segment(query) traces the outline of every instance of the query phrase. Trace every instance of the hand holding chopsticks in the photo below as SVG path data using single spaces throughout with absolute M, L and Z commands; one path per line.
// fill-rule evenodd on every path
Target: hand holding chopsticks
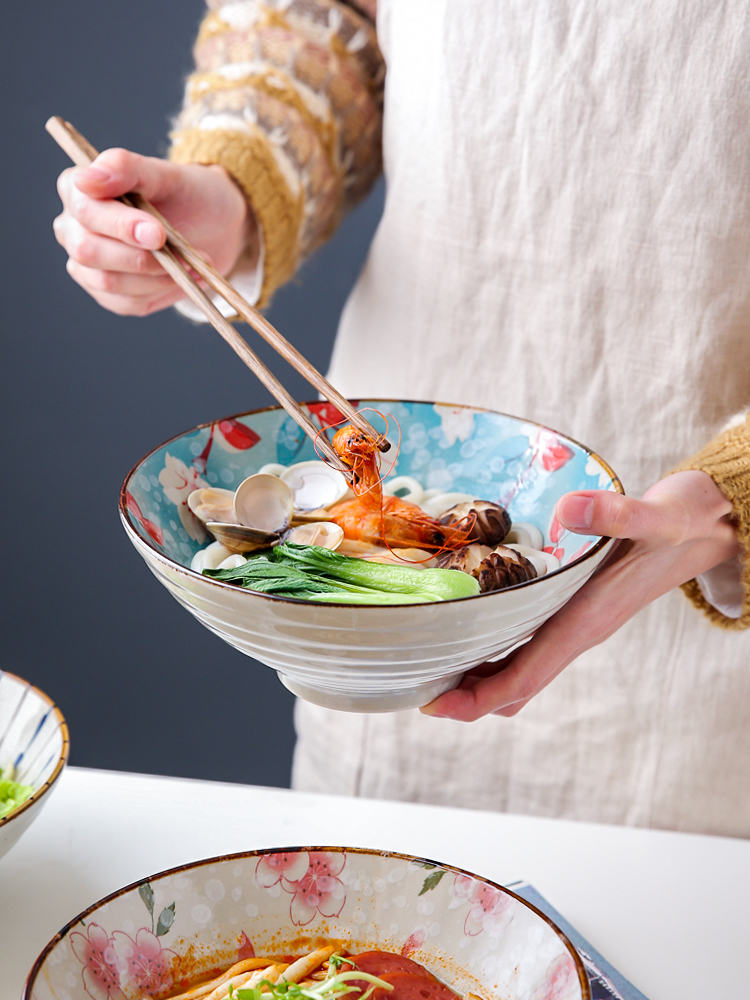
M 156 217 L 167 231 L 167 242 L 161 250 L 151 251 L 162 267 L 200 310 L 290 415 L 313 441 L 329 462 L 349 476 L 350 470 L 345 467 L 325 436 L 313 423 L 307 412 L 298 405 L 279 381 L 263 364 L 234 327 L 220 312 L 191 275 L 188 268 L 192 269 L 270 344 L 353 424 L 376 439 L 381 451 L 388 450 L 389 444 L 313 366 L 255 309 L 240 294 L 218 271 L 205 261 L 195 248 L 148 202 L 138 193 L 130 193 L 119 200 Z M 46 124 L 46 129 L 79 167 L 89 166 L 99 154 L 74 127 L 60 118 L 54 116 Z

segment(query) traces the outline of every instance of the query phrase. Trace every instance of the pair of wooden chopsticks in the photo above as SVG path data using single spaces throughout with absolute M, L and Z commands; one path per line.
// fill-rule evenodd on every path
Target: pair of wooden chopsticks
M 190 274 L 187 265 L 191 268 L 216 292 L 290 364 L 350 421 L 362 431 L 376 440 L 381 451 L 387 451 L 391 445 L 275 328 L 267 319 L 245 300 L 235 288 L 199 254 L 197 250 L 140 194 L 134 192 L 118 199 L 126 204 L 144 211 L 157 218 L 167 231 L 167 241 L 163 249 L 151 251 L 164 269 L 200 310 L 214 327 L 316 445 L 330 463 L 350 478 L 352 473 L 336 453 L 327 438 L 252 350 L 231 323 L 224 317 Z M 71 124 L 56 115 L 46 122 L 46 129 L 77 166 L 87 167 L 97 158 L 98 152 Z

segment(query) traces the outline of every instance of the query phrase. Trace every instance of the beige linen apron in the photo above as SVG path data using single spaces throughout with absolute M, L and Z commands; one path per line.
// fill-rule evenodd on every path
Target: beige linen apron
M 710 439 L 728 416 L 750 403 L 750 26 L 746 4 L 737 0 L 632 0 L 379 0 L 378 31 L 387 64 L 385 124 L 386 209 L 365 269 L 344 312 L 330 376 L 348 395 L 435 399 L 495 408 L 548 424 L 588 444 L 615 467 L 630 494 L 639 495 L 678 461 Z M 346 715 L 299 703 L 294 783 L 297 788 L 733 835 L 750 836 L 750 634 L 716 630 L 675 591 L 652 605 L 604 644 L 581 657 L 514 719 L 491 717 L 470 725 L 427 718 L 415 712 L 378 716 Z

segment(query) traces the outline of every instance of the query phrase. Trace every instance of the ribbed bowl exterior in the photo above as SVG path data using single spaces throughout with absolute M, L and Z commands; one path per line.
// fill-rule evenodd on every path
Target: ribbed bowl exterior
M 0 767 L 4 770 L 12 767 L 15 781 L 35 788 L 32 796 L 16 810 L 0 820 L 0 858 L 14 845 L 40 812 L 68 759 L 69 742 L 67 726 L 61 713 L 49 697 L 28 682 L 10 673 L 0 670 Z
M 153 551 L 136 536 L 130 537 L 156 577 L 201 623 L 238 650 L 277 670 L 283 683 L 296 694 L 317 704 L 348 711 L 382 712 L 419 707 L 451 688 L 469 667 L 497 657 L 528 637 L 581 587 L 608 552 L 611 542 L 586 561 L 522 587 L 462 600 L 432 604 L 386 607 L 340 606 L 278 600 L 203 578 L 188 572 Z

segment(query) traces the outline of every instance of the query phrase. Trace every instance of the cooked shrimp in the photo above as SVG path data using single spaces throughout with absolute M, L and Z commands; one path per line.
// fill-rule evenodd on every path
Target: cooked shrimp
M 337 431 L 333 439 L 333 447 L 353 473 L 351 485 L 354 497 L 340 502 L 329 509 L 329 515 L 343 530 L 346 538 L 394 547 L 411 547 L 425 550 L 452 549 L 465 545 L 472 526 L 460 525 L 444 525 L 428 515 L 417 506 L 396 496 L 385 496 L 382 488 L 377 441 L 353 426 L 349 425 Z

